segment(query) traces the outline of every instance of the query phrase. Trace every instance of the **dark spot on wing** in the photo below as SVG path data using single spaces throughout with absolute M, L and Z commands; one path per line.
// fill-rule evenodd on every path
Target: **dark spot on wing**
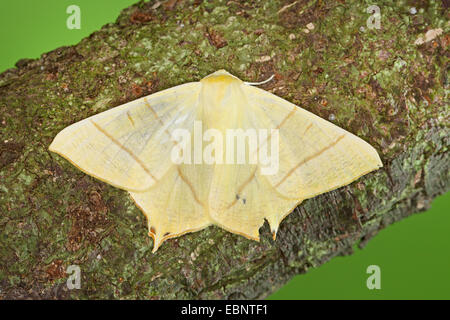
M 240 194 L 236 194 L 236 199 L 237 201 L 241 199 L 239 195 Z M 242 198 L 242 201 L 245 206 L 246 203 L 246 199 L 244 198 Z

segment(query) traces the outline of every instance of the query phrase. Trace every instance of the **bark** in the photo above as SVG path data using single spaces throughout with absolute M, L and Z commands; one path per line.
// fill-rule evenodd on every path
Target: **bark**
M 339 255 L 351 254 L 353 245 L 363 246 L 383 228 L 416 212 L 427 210 L 433 198 L 449 190 L 449 123 L 446 103 L 448 47 L 449 39 L 443 1 L 383 1 L 381 5 L 381 29 L 371 29 L 365 24 L 370 15 L 362 1 L 262 1 L 251 4 L 244 1 L 196 1 L 169 1 L 159 5 L 141 2 L 123 11 L 115 23 L 109 24 L 74 46 L 56 49 L 35 60 L 20 60 L 15 68 L 0 74 L 0 251 L 0 298 L 137 298 L 141 299 L 200 298 L 215 299 L 238 298 L 263 298 L 277 289 L 293 276 L 320 265 Z M 61 129 L 79 120 L 147 94 L 190 81 L 197 81 L 207 74 L 223 68 L 247 81 L 261 81 L 275 73 L 275 80 L 262 87 L 322 117 L 365 139 L 379 151 L 385 167 L 359 179 L 350 185 L 305 201 L 282 222 L 276 242 L 272 240 L 267 223 L 261 228 L 261 243 L 255 242 L 214 227 L 165 242 L 155 255 L 151 253 L 152 240 L 148 237 L 144 217 L 124 192 L 85 175 L 60 157 L 47 151 L 48 145 Z M 81 290 L 67 290 L 65 269 L 72 264 L 81 268 Z M 444 28 L 443 34 L 421 46 L 414 41 L 428 29 Z M 413 5 L 419 10 L 414 16 L 409 10 Z

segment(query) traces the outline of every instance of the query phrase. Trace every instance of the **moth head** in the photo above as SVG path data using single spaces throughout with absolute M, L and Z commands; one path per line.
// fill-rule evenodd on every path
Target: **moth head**
M 242 80 L 241 80 L 223 69 L 221 69 L 203 78 L 200 82 L 204 84 L 223 84 L 223 85 L 235 83 L 242 83 Z

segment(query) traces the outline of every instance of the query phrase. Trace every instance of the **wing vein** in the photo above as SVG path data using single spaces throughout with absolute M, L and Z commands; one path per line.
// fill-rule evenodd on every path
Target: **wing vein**
M 321 154 L 334 146 L 341 140 L 345 137 L 345 133 L 344 135 L 339 136 L 335 141 L 310 156 L 307 157 L 301 161 L 288 172 L 274 187 L 276 188 L 282 184 L 293 172 L 306 163 L 315 158 L 321 155 Z
M 111 135 L 107 132 L 95 122 L 92 119 L 91 122 L 97 130 L 98 130 L 107 137 L 114 143 L 131 156 L 142 168 L 150 177 L 156 181 L 158 181 L 151 173 L 150 171 L 138 157 L 129 149 L 123 145 Z
M 178 174 L 183 181 L 187 184 L 190 190 L 191 191 L 196 202 L 200 204 L 200 205 L 204 207 L 204 205 L 200 200 L 198 197 L 196 192 L 192 184 L 182 173 L 180 167 L 177 167 Z

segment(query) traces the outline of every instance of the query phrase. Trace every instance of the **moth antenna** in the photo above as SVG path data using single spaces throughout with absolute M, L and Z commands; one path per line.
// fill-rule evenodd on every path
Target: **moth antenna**
M 275 75 L 273 73 L 269 78 L 261 82 L 244 82 L 245 84 L 250 85 L 256 86 L 261 85 L 267 83 L 273 79 Z

